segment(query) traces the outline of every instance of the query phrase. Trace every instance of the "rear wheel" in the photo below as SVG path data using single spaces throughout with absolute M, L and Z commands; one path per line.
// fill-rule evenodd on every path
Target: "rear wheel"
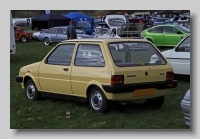
M 164 101 L 164 96 L 156 98 L 152 99 L 145 100 L 147 101 L 143 103 L 145 104 L 143 105 L 148 106 L 152 106 L 159 107 L 159 108 L 163 105 Z
M 44 40 L 44 44 L 47 45 L 52 45 L 50 43 L 50 39 L 49 38 L 45 38 Z
M 89 95 L 89 105 L 91 109 L 95 112 L 106 112 L 104 111 L 108 110 L 109 104 L 109 100 L 107 100 L 106 96 L 104 94 L 101 89 L 97 88 L 99 87 L 94 87 L 91 91 Z
M 26 36 L 22 36 L 20 40 L 22 41 L 20 42 L 26 42 L 27 40 Z
M 31 79 L 29 80 L 28 80 L 25 86 L 25 94 L 28 99 L 33 100 L 37 100 L 41 98 L 42 96 L 42 94 L 38 92 L 38 91 L 33 80 Z

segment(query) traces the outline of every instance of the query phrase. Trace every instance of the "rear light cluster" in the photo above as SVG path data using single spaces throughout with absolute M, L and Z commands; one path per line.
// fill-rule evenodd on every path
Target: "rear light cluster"
M 167 72 L 166 75 L 166 81 L 173 81 L 174 79 L 174 72 Z
M 115 75 L 111 76 L 111 85 L 113 85 L 124 84 L 124 75 Z

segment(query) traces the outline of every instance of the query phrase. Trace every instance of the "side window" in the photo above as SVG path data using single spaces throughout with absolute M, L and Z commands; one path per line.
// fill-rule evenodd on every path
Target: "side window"
M 178 30 L 172 27 L 166 26 L 168 27 L 163 27 L 163 33 L 171 33 L 175 34 L 179 31 Z
M 190 37 L 189 37 L 186 39 L 179 45 L 177 50 L 181 52 L 190 52 Z
M 63 44 L 59 46 L 50 54 L 51 55 L 47 58 L 46 63 L 47 64 L 63 65 L 70 65 L 71 63 L 71 61 L 75 45 L 76 44 Z
M 164 19 L 158 19 L 157 22 L 164 22 Z
M 92 67 L 104 67 L 105 65 L 104 59 L 102 54 L 100 46 L 95 44 L 80 44 L 78 47 L 75 60 L 75 66 L 79 66 Z
M 155 27 L 151 29 L 147 32 L 156 33 L 162 33 L 162 27 Z
M 50 28 L 52 29 L 48 29 L 46 32 L 46 33 L 55 34 L 56 33 L 56 29 L 54 28 Z
M 58 28 L 57 33 L 58 34 L 64 34 L 62 28 Z

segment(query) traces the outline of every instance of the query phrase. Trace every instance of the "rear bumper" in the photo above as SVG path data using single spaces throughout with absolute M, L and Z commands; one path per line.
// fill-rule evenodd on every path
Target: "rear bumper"
M 142 83 L 137 83 L 131 84 L 115 85 L 102 85 L 103 89 L 108 93 L 119 93 L 128 92 L 132 92 L 139 89 L 145 89 L 149 88 L 164 89 L 175 88 L 177 85 L 177 81 L 175 80 L 171 81 L 158 82 Z
M 16 76 L 15 78 L 17 82 L 18 82 L 22 83 L 23 79 L 23 77 L 21 76 Z

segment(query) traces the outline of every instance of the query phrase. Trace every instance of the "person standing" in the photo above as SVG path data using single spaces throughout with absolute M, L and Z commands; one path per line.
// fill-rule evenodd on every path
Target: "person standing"
M 27 29 L 30 25 L 30 19 L 28 17 L 27 22 Z
M 68 40 L 73 39 L 77 39 L 77 35 L 75 27 L 73 25 L 73 21 L 70 21 L 69 24 L 67 31 L 67 34 Z

